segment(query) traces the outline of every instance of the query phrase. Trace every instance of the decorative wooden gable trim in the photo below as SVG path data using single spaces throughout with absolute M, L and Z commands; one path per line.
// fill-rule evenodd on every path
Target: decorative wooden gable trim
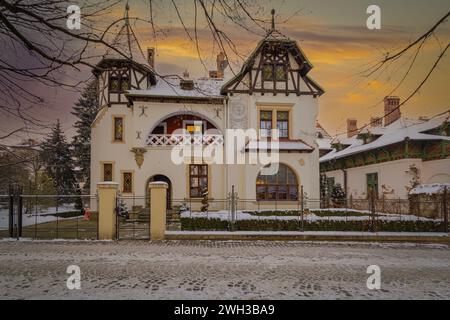
M 266 37 L 262 40 L 246 62 L 239 73 L 222 87 L 221 93 L 233 95 L 235 93 L 249 94 L 258 93 L 263 94 L 272 93 L 273 95 L 282 94 L 289 95 L 289 94 L 318 96 L 324 93 L 323 89 L 307 75 L 312 66 L 294 40 L 282 39 L 270 39 Z M 296 63 L 296 65 L 292 65 L 291 60 L 291 56 Z M 302 86 L 302 81 L 307 86 Z

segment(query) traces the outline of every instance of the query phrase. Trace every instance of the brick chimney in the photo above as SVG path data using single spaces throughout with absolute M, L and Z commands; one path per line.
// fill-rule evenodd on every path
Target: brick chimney
M 224 71 L 227 65 L 227 61 L 225 60 L 225 56 L 223 52 L 220 52 L 217 56 L 216 62 L 217 64 L 217 77 L 219 78 L 223 78 L 224 76 Z
M 347 137 L 350 138 L 354 136 L 358 133 L 357 130 L 358 130 L 357 125 L 357 120 L 353 118 L 349 118 L 348 120 L 347 118 Z
M 387 126 L 397 120 L 401 117 L 401 114 L 399 106 L 400 102 L 400 98 L 396 96 L 386 96 L 384 99 L 384 126 Z
M 153 47 L 149 47 L 151 48 L 147 48 L 147 56 L 148 62 L 151 68 L 154 69 L 155 57 L 155 48 Z
M 377 116 L 371 116 L 370 121 L 371 127 L 381 127 L 383 123 L 383 117 Z

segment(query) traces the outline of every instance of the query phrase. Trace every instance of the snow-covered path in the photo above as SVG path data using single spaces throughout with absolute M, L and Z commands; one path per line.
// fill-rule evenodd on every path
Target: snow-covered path
M 298 242 L 245 242 L 177 241 L 153 243 L 149 242 L 24 242 L 2 241 L 0 245 L 0 299 L 24 298 L 29 299 L 41 298 L 64 299 L 117 299 L 319 299 L 379 299 L 415 298 L 420 299 L 450 299 L 450 253 L 446 245 L 381 244 Z M 369 290 L 366 286 L 366 267 L 373 264 L 379 265 L 381 269 L 381 290 Z M 67 277 L 66 268 L 73 263 L 81 268 L 81 290 L 68 290 L 66 286 Z

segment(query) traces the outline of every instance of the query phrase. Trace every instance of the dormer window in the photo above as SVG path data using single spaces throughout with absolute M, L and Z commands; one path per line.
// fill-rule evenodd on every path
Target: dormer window
M 283 64 L 275 63 L 277 64 L 268 63 L 263 65 L 263 80 L 266 81 L 285 81 L 287 78 L 287 74 L 285 65 Z
M 120 77 L 115 76 L 111 76 L 109 80 L 109 88 L 110 92 L 119 93 L 124 92 L 130 89 L 130 85 L 129 78 L 124 76 Z

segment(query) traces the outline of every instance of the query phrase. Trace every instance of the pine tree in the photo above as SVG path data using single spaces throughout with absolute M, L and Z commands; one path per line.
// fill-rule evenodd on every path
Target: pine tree
M 345 204 L 346 196 L 346 195 L 341 186 L 341 184 L 337 183 L 333 188 L 331 195 L 332 203 L 339 206 Z
M 78 118 L 74 125 L 76 129 L 76 134 L 73 138 L 72 143 L 73 149 L 73 153 L 75 160 L 75 165 L 77 169 L 76 177 L 79 182 L 84 182 L 84 192 L 89 193 L 90 185 L 90 164 L 91 142 L 91 125 L 95 118 L 98 110 L 97 80 L 90 82 L 83 92 L 81 96 L 75 104 L 71 113 Z
M 76 184 L 73 161 L 71 155 L 70 144 L 67 142 L 61 127 L 59 120 L 58 120 L 52 129 L 50 134 L 41 146 L 41 156 L 48 175 L 52 180 L 55 189 L 58 194 L 73 194 L 76 189 Z

